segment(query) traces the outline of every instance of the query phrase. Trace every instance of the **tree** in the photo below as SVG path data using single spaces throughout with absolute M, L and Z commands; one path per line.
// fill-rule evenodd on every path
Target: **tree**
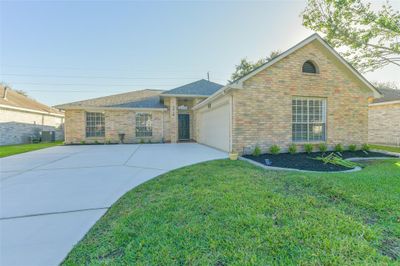
M 255 62 L 248 61 L 246 58 L 241 59 L 240 64 L 235 66 L 235 72 L 231 75 L 231 79 L 227 82 L 232 82 L 244 76 L 249 73 L 256 68 L 262 65 L 278 56 L 281 52 L 278 50 L 274 50 L 270 52 L 270 55 L 265 58 L 262 58 Z
M 377 11 L 372 11 L 370 3 L 365 3 L 360 0 L 308 0 L 308 4 L 306 8 L 302 13 L 303 25 L 308 28 L 323 34 L 325 39 L 330 45 L 343 51 L 342 54 L 352 65 L 362 72 L 372 71 L 383 67 L 390 64 L 395 65 L 400 67 L 400 12 L 394 10 L 388 1 Z
M 375 87 L 379 89 L 400 89 L 396 84 L 395 82 L 381 82 L 375 81 L 377 82 L 372 82 Z

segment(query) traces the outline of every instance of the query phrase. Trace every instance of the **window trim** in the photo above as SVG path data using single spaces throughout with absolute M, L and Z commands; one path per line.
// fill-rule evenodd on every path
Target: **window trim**
M 85 111 L 85 138 L 90 139 L 100 138 L 104 138 L 105 136 L 105 113 L 103 112 L 97 112 L 89 111 Z M 88 114 L 101 114 L 103 117 L 104 123 L 103 128 L 104 126 L 104 130 L 102 130 L 102 134 L 98 136 L 89 136 L 88 133 Z
M 307 59 L 306 62 L 305 60 L 301 66 L 301 73 L 307 75 L 312 75 L 310 76 L 318 75 L 320 73 L 318 64 L 316 64 L 314 60 Z M 305 63 L 310 63 L 314 66 L 315 70 L 315 73 L 311 72 L 304 72 L 303 70 L 304 64 L 307 64 Z
M 139 112 L 135 113 L 135 137 L 138 138 L 149 138 L 153 137 L 153 114 L 149 112 Z M 141 115 L 146 115 L 150 116 L 151 126 L 151 128 L 150 132 L 142 131 L 144 132 L 139 132 L 138 129 L 138 116 L 140 116 Z M 144 135 L 138 135 L 138 133 L 144 133 Z M 146 128 L 142 126 L 141 126 L 140 128 Z M 146 135 L 147 134 L 149 135 Z
M 304 96 L 292 96 L 291 101 L 291 106 L 292 110 L 291 115 L 291 124 L 292 128 L 291 132 L 292 136 L 292 142 L 297 144 L 306 143 L 325 143 L 327 140 L 327 135 L 328 137 L 327 130 L 327 98 L 322 97 Z M 302 100 L 306 99 L 307 101 L 307 119 L 306 126 L 307 124 L 307 140 L 295 140 L 294 138 L 293 129 L 293 125 L 296 124 L 304 124 L 306 123 L 302 123 L 294 122 L 293 119 L 293 100 L 297 100 L 295 99 L 302 99 Z M 309 101 L 311 100 L 315 100 L 322 101 L 322 121 L 324 122 L 310 122 Z M 309 127 L 309 126 L 313 124 L 323 124 L 324 126 L 324 133 L 321 140 L 310 140 Z

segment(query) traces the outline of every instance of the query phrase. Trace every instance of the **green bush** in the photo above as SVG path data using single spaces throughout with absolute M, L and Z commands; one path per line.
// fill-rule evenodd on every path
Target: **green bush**
M 269 150 L 271 154 L 278 154 L 280 151 L 280 149 L 278 145 L 272 145 Z
M 366 143 L 362 145 L 362 150 L 367 152 L 371 150 L 369 149 L 371 149 L 369 144 Z
M 97 140 L 96 139 L 94 143 L 96 144 L 99 144 L 99 141 Z
M 351 146 L 350 144 L 348 148 L 350 152 L 351 150 L 352 152 L 356 151 L 357 147 L 355 144 L 351 144 Z
M 288 149 L 289 151 L 289 153 L 294 154 L 297 152 L 297 146 L 295 144 L 291 144 Z
M 304 147 L 305 152 L 309 153 L 308 154 L 312 152 L 313 150 L 313 145 L 311 144 L 305 144 Z
M 327 147 L 326 143 L 321 143 L 317 146 L 319 147 L 319 151 L 323 153 L 327 151 L 328 147 Z
M 344 150 L 342 144 L 338 143 L 340 144 L 335 145 L 334 150 L 336 152 L 343 152 Z
M 85 141 L 81 141 L 80 144 L 85 144 L 86 142 Z
M 140 141 L 140 144 L 144 144 L 145 142 L 144 138 L 143 140 L 142 138 Z
M 256 146 L 253 151 L 252 155 L 257 157 L 261 155 L 261 150 L 259 146 Z

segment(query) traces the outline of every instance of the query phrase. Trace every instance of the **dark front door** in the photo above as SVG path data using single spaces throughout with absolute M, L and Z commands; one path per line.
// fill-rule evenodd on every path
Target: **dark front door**
M 190 125 L 189 114 L 178 114 L 178 132 L 179 140 L 189 140 L 190 138 Z

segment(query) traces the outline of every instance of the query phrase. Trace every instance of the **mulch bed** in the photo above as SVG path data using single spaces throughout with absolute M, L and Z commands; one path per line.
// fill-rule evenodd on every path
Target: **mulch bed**
M 325 164 L 321 161 L 313 159 L 312 158 L 324 156 L 328 155 L 332 152 L 327 152 L 324 154 L 320 152 L 314 152 L 310 154 L 304 153 L 289 154 L 291 153 L 269 154 L 263 154 L 259 156 L 247 155 L 242 156 L 262 164 L 267 165 L 265 161 L 267 158 L 270 163 L 268 166 L 286 168 L 290 168 L 302 170 L 330 172 L 333 171 L 341 171 L 350 170 L 350 168 L 329 164 Z M 376 157 L 392 157 L 396 158 L 396 156 L 392 156 L 387 154 L 376 152 L 370 152 L 366 153 L 362 151 L 357 151 L 353 152 L 349 151 L 345 151 L 341 153 L 343 159 L 350 158 L 359 157 L 363 158 Z

